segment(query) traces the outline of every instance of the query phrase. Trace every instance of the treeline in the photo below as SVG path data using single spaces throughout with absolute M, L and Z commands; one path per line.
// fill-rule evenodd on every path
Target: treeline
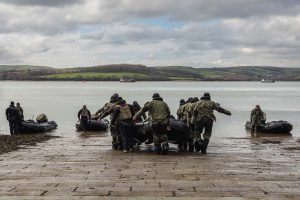
M 211 81 L 258 81 L 271 75 L 275 80 L 290 81 L 300 81 L 300 68 L 282 68 L 276 67 L 254 66 L 229 67 L 225 68 L 197 68 L 181 66 L 152 67 L 148 67 L 144 65 L 122 64 L 113 64 L 111 65 L 102 65 L 90 67 L 82 67 L 59 69 L 47 67 L 29 66 L 12 66 L 11 68 L 8 66 L 0 66 L 0 80 L 46 80 L 57 81 L 61 80 L 80 81 L 86 80 L 87 81 L 119 81 L 120 77 L 112 73 L 124 73 L 123 78 L 133 78 L 138 81 L 159 81 L 182 80 Z M 84 73 L 95 73 L 95 76 L 84 76 Z M 130 74 L 131 73 L 135 73 L 141 76 Z M 103 73 L 103 76 L 99 76 L 99 73 Z M 75 72 L 78 76 L 73 77 Z M 68 74 L 72 74 L 73 76 L 68 76 Z M 127 72 L 130 75 L 126 75 Z
M 38 70 L 30 71 L 32 70 L 28 70 L 24 71 L 10 71 L 0 72 L 0 80 L 41 80 L 41 77 L 47 75 L 53 75 L 51 74 L 59 73 L 55 70 Z

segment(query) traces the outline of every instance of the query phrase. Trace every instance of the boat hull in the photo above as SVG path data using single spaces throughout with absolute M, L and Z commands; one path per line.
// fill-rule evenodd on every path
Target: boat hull
M 168 140 L 170 143 L 177 144 L 183 144 L 188 142 L 189 134 L 190 134 L 189 129 L 187 125 L 175 119 L 170 119 L 170 131 L 167 132 Z M 135 139 L 136 143 L 142 143 L 146 141 L 148 139 L 149 135 L 152 135 L 152 127 L 151 123 L 147 122 L 143 123 L 137 123 L 135 126 L 134 141 Z
M 108 128 L 109 122 L 106 120 L 96 121 L 98 120 L 91 119 L 87 124 L 86 131 L 106 131 Z M 82 127 L 80 126 L 80 122 L 77 122 L 76 125 L 76 129 L 82 131 L 83 131 Z
M 261 127 L 260 132 L 263 133 L 267 133 L 284 134 L 289 134 L 293 128 L 293 127 L 289 122 L 285 121 L 274 121 L 266 123 Z M 246 121 L 245 127 L 247 130 L 251 130 L 252 126 L 252 123 L 248 121 L 247 123 Z
M 40 123 L 35 122 L 32 120 L 26 120 L 28 121 L 23 121 L 21 127 L 20 126 L 19 131 L 21 134 L 28 133 L 42 133 L 49 132 L 56 129 L 57 127 L 57 123 L 55 121 L 51 121 Z

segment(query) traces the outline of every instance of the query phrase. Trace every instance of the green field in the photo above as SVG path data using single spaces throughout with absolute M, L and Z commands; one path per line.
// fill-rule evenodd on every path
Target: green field
M 132 78 L 147 78 L 148 76 L 144 74 L 140 73 L 121 72 L 104 73 L 98 72 L 84 72 L 80 73 L 70 73 L 58 74 L 43 76 L 44 78 L 55 79 L 64 79 L 83 78 L 88 78 L 86 79 L 95 78 L 101 79 L 110 78 L 117 78 L 119 79 L 123 77 Z

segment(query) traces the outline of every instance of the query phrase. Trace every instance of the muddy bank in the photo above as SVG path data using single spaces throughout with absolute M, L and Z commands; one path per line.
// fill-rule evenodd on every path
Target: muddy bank
M 36 143 L 45 141 L 49 140 L 53 138 L 57 138 L 59 136 L 45 135 L 18 135 L 14 136 L 6 135 L 0 135 L 0 154 L 1 154 L 17 150 L 17 149 L 22 148 L 19 146 L 24 145 L 32 146 L 37 144 Z

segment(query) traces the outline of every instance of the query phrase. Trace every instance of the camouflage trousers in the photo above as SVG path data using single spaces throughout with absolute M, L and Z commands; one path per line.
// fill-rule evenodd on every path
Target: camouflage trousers
M 161 143 L 166 142 L 168 142 L 167 131 L 167 124 L 152 124 L 153 138 L 155 148 L 156 147 L 161 147 Z
M 112 138 L 112 144 L 114 148 L 122 148 L 122 137 L 120 133 L 119 132 L 116 127 L 110 127 L 110 131 Z
M 196 121 L 195 127 L 195 131 L 194 133 L 195 137 L 195 141 L 200 141 L 202 139 L 210 139 L 211 137 L 213 124 L 213 120 L 206 117 L 203 118 L 202 118 L 198 121 Z M 201 136 L 203 131 L 204 130 L 203 136 Z
M 189 124 L 189 128 L 190 130 L 189 135 L 187 139 L 189 142 L 193 142 L 195 138 L 195 125 L 193 124 Z

